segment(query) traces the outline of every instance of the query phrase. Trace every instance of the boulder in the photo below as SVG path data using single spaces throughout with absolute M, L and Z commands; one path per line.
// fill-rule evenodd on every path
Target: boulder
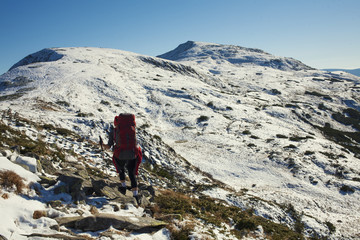
M 45 173 L 53 175 L 57 173 L 57 172 L 56 168 L 55 168 L 50 160 L 46 158 L 43 157 L 39 158 L 38 163 L 38 168 L 42 168 L 37 170 L 40 172 L 42 172 L 42 169 Z
M 25 168 L 33 173 L 37 173 L 37 160 L 35 158 L 23 156 L 18 156 L 15 160 L 16 163 L 22 166 L 26 166 Z
M 50 177 L 44 176 L 39 176 L 40 180 L 40 182 L 39 183 L 44 186 L 47 187 L 55 185 L 57 181 L 55 181 L 57 180 Z
M 111 226 L 116 229 L 120 230 L 124 230 L 133 231 L 144 233 L 148 233 L 156 231 L 163 227 L 168 223 L 161 221 L 148 217 L 124 216 L 120 216 L 112 214 L 104 213 L 100 213 L 90 216 L 84 217 L 80 216 L 72 217 L 62 217 L 54 219 L 58 222 L 59 226 L 64 226 L 68 228 L 72 228 L 77 230 L 88 231 L 95 231 L 106 230 Z
M 59 176 L 57 180 L 62 182 L 66 184 L 58 187 L 64 187 L 66 188 L 61 190 L 64 192 L 69 193 L 75 201 L 81 201 L 86 199 L 86 195 L 90 195 L 91 194 L 93 190 L 92 185 L 90 181 L 90 179 L 85 179 L 76 173 L 77 172 L 73 173 L 72 171 L 62 171 L 60 176 Z
M 109 199 L 122 204 L 130 203 L 134 205 L 136 205 L 136 199 L 131 196 L 124 195 L 122 194 L 118 191 L 118 187 L 120 186 L 120 182 L 113 182 L 109 183 L 106 181 L 102 179 L 98 180 L 92 179 L 92 184 L 94 192 L 97 196 L 104 196 Z

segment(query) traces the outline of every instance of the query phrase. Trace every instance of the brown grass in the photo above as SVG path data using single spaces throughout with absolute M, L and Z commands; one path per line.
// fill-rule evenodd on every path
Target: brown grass
M 47 216 L 47 212 L 42 210 L 38 210 L 34 211 L 33 215 L 33 219 L 38 219 L 42 217 L 46 217 Z
M 7 193 L 4 193 L 4 195 L 3 193 L 1 197 L 6 200 L 7 198 L 8 200 L 9 196 Z
M 15 187 L 16 188 L 15 192 L 18 194 L 22 193 L 22 192 L 26 187 L 23 181 L 24 179 L 14 172 L 9 170 L 5 170 L 7 171 L 0 171 L 0 186 L 3 188 L 11 188 Z

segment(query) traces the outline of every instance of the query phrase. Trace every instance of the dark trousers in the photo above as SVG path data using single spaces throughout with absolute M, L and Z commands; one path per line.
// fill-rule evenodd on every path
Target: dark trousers
M 114 163 L 117 170 L 119 174 L 120 180 L 123 181 L 125 180 L 125 166 L 128 171 L 128 173 L 131 183 L 131 187 L 133 188 L 137 188 L 137 183 L 135 174 L 136 170 L 136 163 L 137 163 L 136 159 L 130 160 L 120 160 L 116 158 L 114 158 Z

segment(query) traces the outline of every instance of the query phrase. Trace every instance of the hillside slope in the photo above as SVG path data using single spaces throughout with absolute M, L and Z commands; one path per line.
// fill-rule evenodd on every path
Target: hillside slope
M 84 48 L 63 48 L 45 49 L 22 60 L 0 77 L 1 103 L 0 110 L 11 110 L 40 123 L 49 123 L 59 127 L 75 131 L 80 135 L 95 141 L 101 136 L 105 137 L 105 132 L 115 115 L 121 112 L 134 112 L 137 117 L 137 125 L 160 139 L 193 165 L 238 192 L 247 194 L 240 197 L 227 190 L 214 187 L 202 193 L 225 200 L 243 208 L 253 208 L 257 214 L 276 222 L 291 223 L 278 217 L 279 205 L 292 205 L 297 212 L 302 213 L 301 218 L 306 236 L 325 236 L 336 239 L 358 237 L 360 188 L 359 147 L 360 79 L 350 74 L 328 73 L 313 69 L 296 60 L 275 57 L 260 50 L 214 44 L 188 42 L 173 51 L 161 56 L 178 62 L 112 49 Z M 152 160 L 160 166 L 164 164 L 164 155 L 154 155 Z M 329 230 L 329 223 L 336 228 L 336 233 Z

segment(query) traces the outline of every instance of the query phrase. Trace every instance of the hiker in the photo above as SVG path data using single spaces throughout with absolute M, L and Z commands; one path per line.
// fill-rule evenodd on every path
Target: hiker
M 121 183 L 121 186 L 118 188 L 121 193 L 125 195 L 127 188 L 125 180 L 125 168 L 126 166 L 131 183 L 131 188 L 133 195 L 139 205 L 140 198 L 138 192 L 138 186 L 136 177 L 138 174 L 138 169 L 142 159 L 142 152 L 140 147 L 137 143 L 136 138 L 136 133 L 135 126 L 136 128 L 135 118 L 135 114 L 121 114 L 115 117 L 114 122 L 114 126 L 110 126 L 110 130 L 108 133 L 108 142 L 107 147 L 109 148 L 113 147 L 113 162 L 117 172 L 119 175 Z

